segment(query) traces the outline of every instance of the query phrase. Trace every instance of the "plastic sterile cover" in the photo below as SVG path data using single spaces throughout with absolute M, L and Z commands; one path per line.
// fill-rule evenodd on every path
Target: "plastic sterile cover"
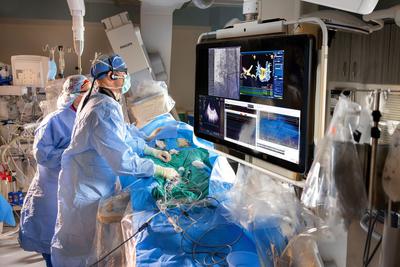
M 130 240 L 106 257 L 104 257 L 130 237 L 125 235 L 129 234 L 130 229 L 123 229 L 123 219 L 127 214 L 131 214 L 131 207 L 129 203 L 130 199 L 130 192 L 128 188 L 127 190 L 121 191 L 107 198 L 102 199 L 99 204 L 98 209 L 96 227 L 96 231 L 93 246 L 92 256 L 88 263 L 97 267 L 104 266 L 110 267 L 135 266 L 134 255 L 134 239 Z
M 383 187 L 386 193 L 392 201 L 396 202 L 400 202 L 400 168 L 399 164 L 400 152 L 400 128 L 398 125 L 393 135 L 388 156 L 387 156 L 383 172 Z
M 40 102 L 39 106 L 43 113 L 43 117 L 44 117 L 48 114 L 57 110 L 57 101 L 62 90 L 62 89 L 65 79 L 56 79 L 58 80 L 48 81 L 46 86 L 45 88 L 46 100 Z
M 164 82 L 147 80 L 142 82 L 137 86 L 132 88 L 128 94 L 127 92 L 126 100 L 128 111 L 131 121 L 135 121 L 139 128 L 149 121 L 157 116 L 167 113 L 171 111 L 175 105 L 175 101 L 169 96 L 167 86 Z
M 352 133 L 357 126 L 359 113 L 361 109 L 359 105 L 344 97 L 340 97 L 334 112 L 332 120 L 328 130 L 325 136 L 319 143 L 317 147 L 314 161 L 308 174 L 306 183 L 301 200 L 304 205 L 309 208 L 318 216 L 323 219 L 326 225 L 333 226 L 343 223 L 347 226 L 348 221 L 361 217 L 367 205 L 367 199 L 365 185 L 363 181 L 361 164 L 358 155 L 354 142 Z
M 248 167 L 240 165 L 237 174 L 237 180 L 232 189 L 228 192 L 225 207 L 229 211 L 231 218 L 245 228 L 255 243 L 260 261 L 264 266 L 276 266 L 277 261 L 287 245 L 289 240 L 308 226 L 314 227 L 314 222 L 308 222 L 304 216 L 304 210 L 294 194 L 294 189 L 285 184 L 275 181 L 266 175 Z
M 287 247 L 286 247 L 279 260 L 279 267 L 323 267 L 324 265 L 317 245 L 318 233 L 307 232 L 298 235 L 291 239 Z

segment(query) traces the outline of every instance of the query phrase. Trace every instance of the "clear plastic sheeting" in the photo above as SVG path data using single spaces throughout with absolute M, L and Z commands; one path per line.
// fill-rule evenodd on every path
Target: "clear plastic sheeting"
M 58 80 L 48 81 L 47 84 L 45 88 L 46 100 L 40 101 L 39 105 L 44 117 L 48 114 L 57 110 L 57 101 L 60 94 L 62 90 L 65 79 L 56 79 Z
M 30 123 L 30 122 L 39 120 L 43 115 L 39 102 L 35 101 L 32 102 L 26 103 L 25 103 L 21 113 L 20 120 L 23 123 Z
M 237 180 L 235 184 L 228 193 L 225 205 L 232 220 L 238 222 L 248 233 L 252 238 L 256 245 L 258 255 L 263 266 L 275 266 L 280 256 L 284 250 L 289 240 L 304 229 L 308 225 L 313 226 L 313 221 L 308 222 L 303 219 L 303 210 L 300 203 L 297 199 L 292 188 L 285 184 L 276 181 L 264 174 L 245 166 L 240 165 L 237 174 Z
M 353 138 L 353 132 L 358 126 L 361 107 L 357 104 L 344 97 L 340 97 L 334 112 L 332 120 L 328 130 L 325 136 L 320 142 L 317 147 L 314 161 L 309 172 L 303 194 L 301 199 L 303 204 L 314 212 L 314 214 L 323 219 L 324 223 L 329 226 L 333 226 L 344 223 L 345 227 L 353 219 L 357 219 L 361 217 L 367 206 L 367 200 L 365 186 L 363 181 L 361 164 L 358 155 Z
M 121 221 L 122 233 L 124 241 L 130 239 L 129 241 L 124 244 L 125 263 L 125 267 L 135 267 L 136 265 L 136 242 L 134 238 L 131 237 L 134 235 L 133 220 L 134 215 L 130 205 L 129 203 L 126 214 Z
M 306 231 L 308 232 L 298 235 L 291 240 L 280 257 L 278 267 L 323 267 L 324 264 L 320 255 L 316 239 L 318 237 L 310 231 Z M 312 229 L 314 233 L 317 229 Z
M 393 135 L 388 156 L 387 156 L 383 172 L 383 187 L 386 193 L 392 201 L 396 202 L 400 202 L 400 166 L 399 162 L 400 156 L 400 126 L 397 127 Z
M 209 182 L 209 195 L 214 197 L 220 200 L 220 201 L 224 201 L 227 197 L 226 192 L 230 190 L 236 180 L 236 175 L 234 171 L 230 166 L 227 159 L 219 156 L 215 160 L 212 171 L 210 176 L 211 178 Z M 218 177 L 218 179 L 215 178 Z
M 129 93 L 127 93 L 126 100 L 128 109 L 128 113 L 130 120 L 136 123 L 138 127 L 141 127 L 157 116 L 167 113 L 171 111 L 175 105 L 175 101 L 168 95 L 168 90 L 167 85 L 163 82 L 147 80 L 142 82 L 136 87 L 132 87 Z
M 122 220 L 124 216 L 131 213 L 131 207 L 129 204 L 130 198 L 130 194 L 129 190 L 125 190 L 110 197 L 101 200 L 98 209 L 95 237 L 93 247 L 94 247 L 93 256 L 89 263 L 90 265 L 99 266 L 115 267 L 126 266 L 135 266 L 133 261 L 135 256 L 132 252 L 134 252 L 134 240 L 130 240 L 118 249 L 113 252 L 110 252 L 117 247 L 130 237 L 129 234 L 132 228 L 125 228 L 123 231 L 123 225 L 127 224 Z M 109 253 L 110 253 L 105 259 L 101 259 Z M 100 262 L 95 263 L 100 260 Z

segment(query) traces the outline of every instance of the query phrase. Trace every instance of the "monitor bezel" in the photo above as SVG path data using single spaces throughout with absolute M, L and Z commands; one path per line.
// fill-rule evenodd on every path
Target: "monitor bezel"
M 196 69 L 195 92 L 194 129 L 195 135 L 199 137 L 212 142 L 261 159 L 289 170 L 298 173 L 305 173 L 308 169 L 310 164 L 314 130 L 313 128 L 314 120 L 311 116 L 314 110 L 313 102 L 315 91 L 315 60 L 316 62 L 315 36 L 303 34 L 301 35 L 274 35 L 233 38 L 221 40 L 214 40 L 198 44 L 196 48 Z M 199 95 L 203 95 L 199 88 L 199 81 L 201 79 L 201 71 L 200 67 L 204 63 L 204 59 L 199 59 L 202 50 L 206 49 L 222 47 L 242 46 L 246 43 L 245 51 L 276 50 L 287 49 L 289 43 L 301 48 L 304 53 L 305 62 L 304 70 L 308 72 L 304 76 L 302 96 L 303 104 L 301 109 L 300 144 L 299 156 L 300 160 L 298 164 L 254 150 L 201 132 L 199 130 Z M 273 40 L 274 44 L 279 43 L 283 45 L 281 46 L 258 47 L 260 40 Z M 205 60 L 208 64 L 208 57 Z

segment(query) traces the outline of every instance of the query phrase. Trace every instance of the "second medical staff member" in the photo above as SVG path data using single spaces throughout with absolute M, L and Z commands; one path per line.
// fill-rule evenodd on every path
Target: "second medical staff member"
M 76 115 L 76 110 L 82 98 L 83 93 L 89 89 L 91 84 L 89 80 L 83 75 L 74 75 L 67 78 L 63 85 L 63 89 L 58 99 L 58 110 L 46 116 L 37 129 L 35 133 L 35 138 L 33 150 L 35 158 L 37 162 L 37 172 L 30 186 L 21 211 L 20 232 L 20 244 L 23 249 L 29 251 L 34 251 L 42 254 L 48 267 L 51 266 L 50 254 L 51 242 L 53 236 L 57 213 L 57 200 L 58 178 L 61 167 L 61 156 L 70 143 L 71 135 Z
M 62 168 L 59 180 L 59 208 L 55 233 L 52 244 L 52 261 L 54 266 L 86 266 L 91 264 L 90 255 L 95 232 L 98 204 L 101 198 L 110 195 L 114 190 L 117 176 L 127 176 L 139 178 L 149 177 L 156 174 L 171 180 L 179 175 L 174 169 L 157 166 L 150 160 L 139 158 L 145 154 L 150 154 L 165 161 L 169 161 L 171 157 L 168 152 L 162 151 L 147 147 L 144 140 L 137 137 L 124 121 L 122 108 L 119 102 L 121 95 L 130 89 L 130 80 L 125 63 L 121 57 L 117 55 L 103 57 L 94 61 L 92 66 L 91 73 L 98 85 L 97 92 L 88 95 L 82 103 L 76 120 L 70 145 L 63 155 L 62 162 Z

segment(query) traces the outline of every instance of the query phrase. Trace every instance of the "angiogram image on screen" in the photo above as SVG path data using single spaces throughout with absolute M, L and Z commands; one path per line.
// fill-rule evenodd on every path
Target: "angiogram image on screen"
M 260 112 L 259 138 L 266 141 L 280 145 L 295 149 L 299 149 L 299 137 L 300 131 L 299 118 L 285 115 L 277 114 L 274 113 Z
M 208 75 L 209 79 L 208 84 L 209 95 L 226 98 L 239 99 L 239 85 L 240 63 L 240 47 L 228 47 L 226 48 L 213 48 L 209 50 L 209 71 Z
M 204 96 L 199 96 L 199 103 L 200 119 L 199 123 L 201 131 L 216 136 L 221 136 L 223 130 L 222 125 L 223 120 L 222 113 L 222 103 L 220 98 Z
M 226 134 L 225 132 L 226 137 L 244 143 L 255 146 L 256 142 L 256 118 L 254 117 L 244 116 L 239 114 L 227 112 L 226 115 Z
M 244 95 L 260 97 L 282 99 L 283 95 L 283 58 L 284 50 L 278 50 L 276 51 L 246 52 L 241 52 L 241 63 L 240 86 L 240 94 Z

